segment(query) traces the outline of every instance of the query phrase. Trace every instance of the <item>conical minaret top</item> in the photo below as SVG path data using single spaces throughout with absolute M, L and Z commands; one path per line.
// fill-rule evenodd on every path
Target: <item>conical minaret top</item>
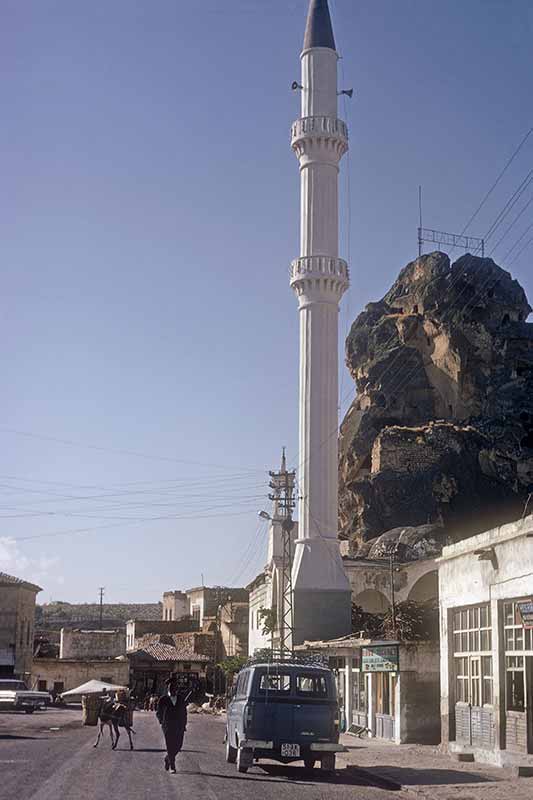
M 311 0 L 309 8 L 303 46 L 303 50 L 320 47 L 336 50 L 332 27 L 330 14 L 327 0 Z

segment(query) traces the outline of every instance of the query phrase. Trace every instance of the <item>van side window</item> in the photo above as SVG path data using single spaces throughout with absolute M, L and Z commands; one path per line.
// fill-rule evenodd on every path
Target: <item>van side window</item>
M 304 696 L 327 697 L 327 686 L 325 676 L 321 675 L 296 675 L 296 694 Z
M 247 690 L 249 675 L 250 674 L 247 670 L 246 672 L 241 672 L 238 677 L 236 689 L 235 696 L 241 698 L 247 696 Z
M 262 673 L 258 689 L 262 693 L 272 693 L 270 692 L 290 694 L 290 682 L 291 684 L 290 674 L 270 673 Z

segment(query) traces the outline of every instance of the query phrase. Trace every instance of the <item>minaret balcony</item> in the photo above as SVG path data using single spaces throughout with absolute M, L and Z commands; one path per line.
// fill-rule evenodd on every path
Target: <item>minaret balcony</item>
M 345 122 L 337 118 L 325 116 L 302 117 L 293 123 L 291 130 L 291 146 L 298 158 L 305 155 L 309 155 L 311 151 L 319 147 L 333 152 L 339 161 L 348 148 L 348 130 Z
M 318 299 L 318 294 L 324 301 L 337 302 L 349 286 L 349 269 L 347 264 L 343 259 L 320 255 L 300 257 L 292 261 L 289 272 L 291 286 L 295 291 L 297 295 L 309 295 L 310 293 Z

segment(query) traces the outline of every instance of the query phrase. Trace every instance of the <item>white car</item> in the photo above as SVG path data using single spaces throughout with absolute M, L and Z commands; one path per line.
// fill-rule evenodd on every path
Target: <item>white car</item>
M 36 708 L 40 708 L 50 703 L 51 698 L 49 692 L 30 691 L 27 687 L 24 681 L 12 679 L 0 679 L 0 710 L 23 710 L 29 714 L 34 712 Z

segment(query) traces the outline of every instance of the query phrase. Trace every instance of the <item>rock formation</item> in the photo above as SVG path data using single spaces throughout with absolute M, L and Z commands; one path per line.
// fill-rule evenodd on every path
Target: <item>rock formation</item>
M 491 260 L 465 255 L 451 265 L 447 255 L 437 252 L 423 256 L 406 266 L 382 301 L 369 304 L 353 324 L 346 342 L 346 361 L 358 392 L 340 428 L 339 509 L 341 537 L 349 542 L 348 552 L 365 554 L 369 546 L 364 544 L 400 526 L 431 526 L 420 537 L 438 547 L 445 539 L 456 540 L 520 516 L 529 493 L 533 488 L 533 324 L 525 322 L 531 310 L 521 285 Z

